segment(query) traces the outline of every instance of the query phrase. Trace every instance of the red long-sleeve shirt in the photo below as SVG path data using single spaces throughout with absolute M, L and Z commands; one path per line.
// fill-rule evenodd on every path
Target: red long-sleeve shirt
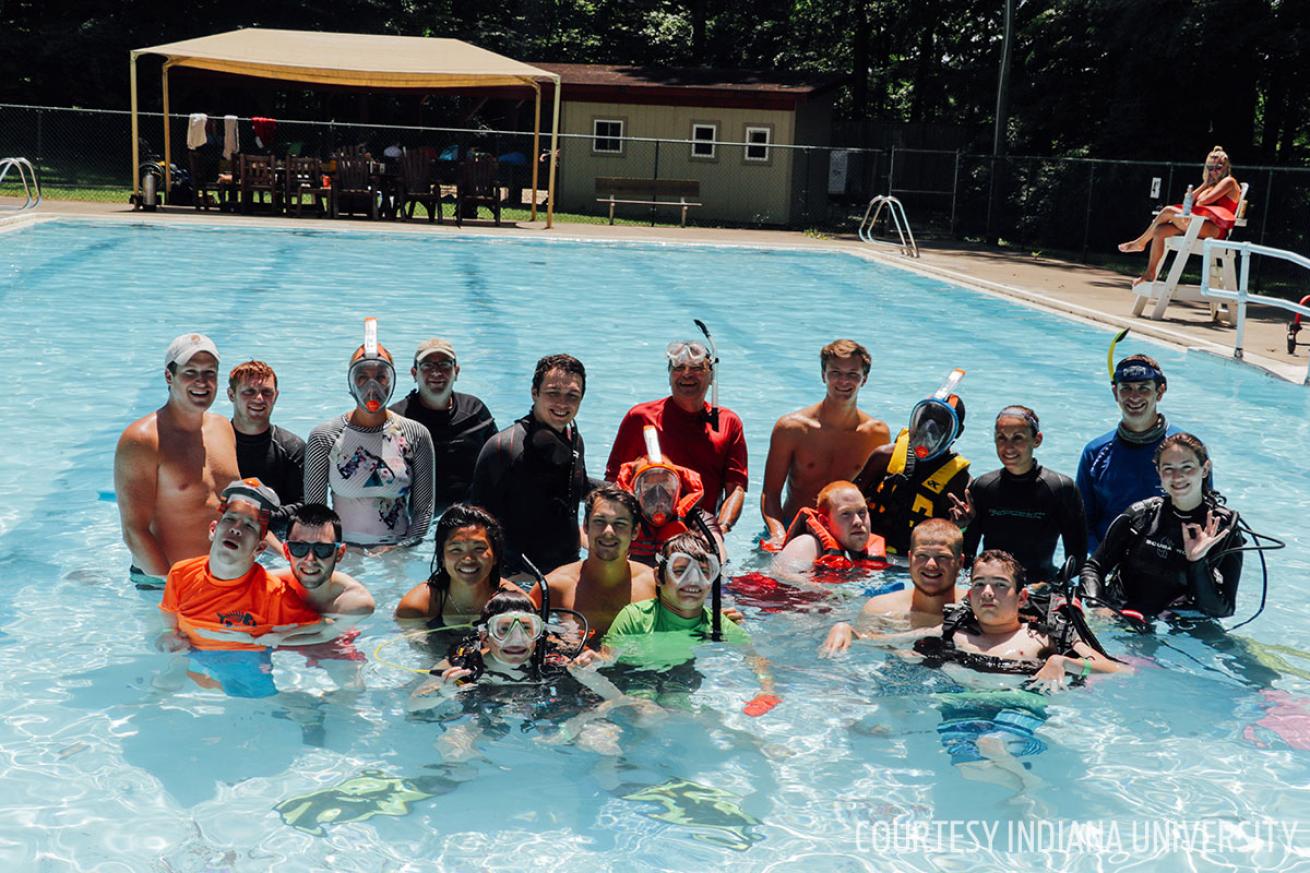
M 748 457 L 741 419 L 731 410 L 720 408 L 720 426 L 714 432 L 700 414 L 687 412 L 667 397 L 633 406 L 621 421 L 607 464 L 605 478 L 615 482 L 622 463 L 645 455 L 643 428 L 649 423 L 659 430 L 661 452 L 673 463 L 699 472 L 705 488 L 701 507 L 716 512 L 726 493 L 738 486 L 748 487 Z

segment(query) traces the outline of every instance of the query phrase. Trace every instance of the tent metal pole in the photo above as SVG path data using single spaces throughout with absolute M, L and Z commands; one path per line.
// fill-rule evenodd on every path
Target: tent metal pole
M 553 225 L 556 189 L 556 180 L 558 156 L 558 137 L 560 120 L 561 80 L 559 76 L 554 75 L 554 82 L 553 107 L 548 188 L 548 195 L 546 229 L 551 229 Z
M 541 84 L 534 80 L 532 83 L 535 95 L 534 112 L 534 136 L 531 156 L 532 176 L 532 198 L 530 216 L 530 221 L 537 221 L 537 208 L 539 177 L 540 151 L 540 126 L 541 104 Z
M 171 134 L 169 92 L 169 64 L 165 64 L 162 73 L 163 132 L 164 154 L 164 201 L 167 202 L 171 192 Z
M 132 166 L 133 197 L 138 197 L 140 192 L 139 163 L 138 97 L 137 92 L 137 52 L 130 50 L 130 98 L 131 120 Z

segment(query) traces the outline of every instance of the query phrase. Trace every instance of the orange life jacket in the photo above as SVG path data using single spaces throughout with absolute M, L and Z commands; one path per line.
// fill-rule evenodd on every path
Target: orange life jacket
M 800 510 L 789 527 L 784 544 L 789 543 L 797 537 L 806 534 L 813 536 L 819 543 L 820 553 L 814 564 L 816 568 L 835 570 L 855 568 L 866 569 L 884 569 L 889 566 L 885 556 L 885 543 L 881 536 L 871 534 L 864 550 L 859 552 L 854 552 L 845 548 L 827 526 L 826 517 L 815 508 L 807 507 Z

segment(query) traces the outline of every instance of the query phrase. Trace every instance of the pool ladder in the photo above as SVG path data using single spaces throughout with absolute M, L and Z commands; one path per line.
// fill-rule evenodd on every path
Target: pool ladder
M 16 170 L 19 181 L 22 183 L 26 202 L 16 207 L 0 205 L 0 209 L 16 209 L 20 211 L 39 206 L 42 200 L 40 184 L 37 171 L 30 161 L 22 157 L 0 158 L 0 183 L 3 183 L 10 170 Z
M 858 238 L 867 243 L 881 242 L 873 236 L 875 226 L 885 208 L 899 239 L 899 245 L 902 255 L 914 258 L 919 258 L 919 250 L 915 240 L 903 205 L 899 199 L 890 195 L 877 195 L 871 199 L 857 230 Z

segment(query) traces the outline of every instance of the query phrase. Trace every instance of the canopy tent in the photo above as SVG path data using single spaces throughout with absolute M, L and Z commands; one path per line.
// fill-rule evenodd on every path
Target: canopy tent
M 308 84 L 375 90 L 467 89 L 511 86 L 532 88 L 535 98 L 532 174 L 532 220 L 536 218 L 540 145 L 541 81 L 554 83 L 546 227 L 553 225 L 560 91 L 559 76 L 455 39 L 263 29 L 243 29 L 130 51 L 131 121 L 134 195 L 140 193 L 137 64 L 139 55 L 164 55 L 162 86 L 164 125 L 164 161 L 166 176 L 171 162 L 168 79 L 170 68 L 179 67 Z M 171 178 L 165 178 L 165 191 L 170 190 Z

